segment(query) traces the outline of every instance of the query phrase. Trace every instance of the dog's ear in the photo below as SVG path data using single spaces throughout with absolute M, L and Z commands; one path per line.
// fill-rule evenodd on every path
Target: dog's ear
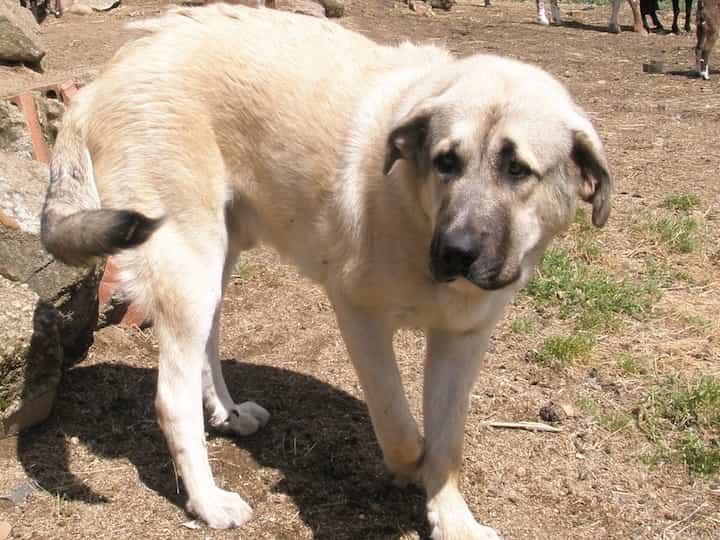
M 572 158 L 579 168 L 582 178 L 582 183 L 580 189 L 580 195 L 583 200 L 592 204 L 592 221 L 595 226 L 602 227 L 607 221 L 610 211 L 611 202 L 612 182 L 604 150 L 597 134 L 593 131 L 589 133 L 584 131 L 574 131 Z
M 383 172 L 386 176 L 390 171 L 395 163 L 398 159 L 414 160 L 417 161 L 420 155 L 421 150 L 424 146 L 427 137 L 430 115 L 429 111 L 424 109 L 418 112 L 412 113 L 392 129 L 387 139 L 385 157 L 383 168 Z

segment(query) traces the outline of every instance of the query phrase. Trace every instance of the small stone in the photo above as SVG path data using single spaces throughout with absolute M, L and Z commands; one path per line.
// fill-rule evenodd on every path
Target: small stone
M 539 415 L 541 419 L 547 422 L 554 423 L 559 423 L 563 421 L 567 416 L 562 407 L 557 404 L 553 402 L 548 402 L 540 408 Z
M 455 0 L 430 0 L 430 4 L 432 8 L 441 9 L 448 11 L 450 11 L 455 3 Z

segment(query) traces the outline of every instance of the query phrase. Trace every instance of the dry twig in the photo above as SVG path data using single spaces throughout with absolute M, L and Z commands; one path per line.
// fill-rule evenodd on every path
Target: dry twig
M 493 421 L 485 422 L 482 423 L 491 427 L 500 428 L 520 429 L 537 432 L 562 432 L 562 429 L 557 427 L 551 426 L 547 424 L 536 422 L 514 422 Z

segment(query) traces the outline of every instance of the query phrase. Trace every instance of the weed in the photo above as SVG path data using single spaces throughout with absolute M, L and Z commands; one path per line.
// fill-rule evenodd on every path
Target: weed
M 578 359 L 587 356 L 594 346 L 594 337 L 584 334 L 575 335 L 565 337 L 559 336 L 555 336 L 545 339 L 542 346 L 535 356 L 538 362 L 544 364 L 558 364 L 567 365 L 572 363 Z
M 678 211 L 682 211 L 686 212 L 698 206 L 702 202 L 698 196 L 692 194 L 686 195 L 670 194 L 665 200 L 663 206 L 666 208 Z
M 597 419 L 600 426 L 604 428 L 606 431 L 615 432 L 625 429 L 631 422 L 631 417 L 627 414 L 621 411 L 614 411 L 608 414 L 600 414 Z
M 700 316 L 688 313 L 681 313 L 679 316 L 680 321 L 684 324 L 687 329 L 690 330 L 704 331 L 708 330 L 712 327 L 712 323 L 706 319 Z
M 511 324 L 511 329 L 514 333 L 521 334 L 526 334 L 530 333 L 533 327 L 533 320 L 529 317 L 518 317 L 513 320 Z
M 561 318 L 577 318 L 580 329 L 585 330 L 610 326 L 617 315 L 622 314 L 639 317 L 648 309 L 658 292 L 652 283 L 637 285 L 615 280 L 601 270 L 573 259 L 563 250 L 556 248 L 549 248 L 539 266 L 537 275 L 531 279 L 526 288 L 528 295 L 539 305 L 550 303 L 559 305 Z
M 679 381 L 670 377 L 664 385 L 651 392 L 641 410 L 640 425 L 648 439 L 667 449 L 666 459 L 683 461 L 692 473 L 709 474 L 720 470 L 720 380 L 708 376 L 697 379 Z
M 242 281 L 246 281 L 255 275 L 258 269 L 255 264 L 246 260 L 240 260 L 235 266 L 233 270 L 232 278 Z
M 720 429 L 720 382 L 712 377 L 706 376 L 694 381 L 688 381 L 684 383 L 676 383 L 675 388 L 662 396 L 661 405 L 662 415 L 667 418 L 678 428 L 707 425 Z
M 707 442 L 692 431 L 688 429 L 675 444 L 675 448 L 690 471 L 697 474 L 712 474 L 720 470 L 720 443 L 716 441 Z
M 598 405 L 592 397 L 586 393 L 582 393 L 578 398 L 578 405 L 581 411 L 585 414 L 591 415 L 595 415 L 598 409 Z
M 622 371 L 624 373 L 628 375 L 645 375 L 648 371 L 645 365 L 640 361 L 634 357 L 630 355 L 626 354 L 620 354 L 618 358 L 618 365 Z
M 697 234 L 698 224 L 693 218 L 686 216 L 674 217 L 663 218 L 650 226 L 659 237 L 661 241 L 667 244 L 672 251 L 679 253 L 691 253 L 697 248 Z

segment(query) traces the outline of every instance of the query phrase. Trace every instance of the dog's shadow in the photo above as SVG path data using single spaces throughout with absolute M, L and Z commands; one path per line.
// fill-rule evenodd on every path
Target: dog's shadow
M 259 465 L 280 471 L 283 479 L 271 487 L 257 486 L 257 494 L 269 489 L 289 496 L 298 508 L 301 519 L 312 529 L 315 538 L 392 538 L 414 529 L 423 537 L 428 537 L 424 515 L 424 496 L 417 488 L 401 489 L 392 485 L 384 474 L 380 452 L 375 440 L 365 404 L 352 396 L 312 377 L 282 369 L 226 360 L 223 367 L 228 384 L 237 400 L 252 399 L 268 407 L 272 415 L 270 423 L 256 434 L 235 440 L 241 453 L 244 448 Z M 186 497 L 178 493 L 173 467 L 164 439 L 157 425 L 153 405 L 157 370 L 105 363 L 87 366 L 80 365 L 67 370 L 59 390 L 53 415 L 45 423 L 20 435 L 18 439 L 18 455 L 27 474 L 52 494 L 70 500 L 82 500 L 90 504 L 107 502 L 104 497 L 95 493 L 70 471 L 68 445 L 81 443 L 92 453 L 100 457 L 128 459 L 137 470 L 140 480 L 147 486 L 182 508 Z M 213 456 L 215 466 L 222 466 L 223 454 Z

